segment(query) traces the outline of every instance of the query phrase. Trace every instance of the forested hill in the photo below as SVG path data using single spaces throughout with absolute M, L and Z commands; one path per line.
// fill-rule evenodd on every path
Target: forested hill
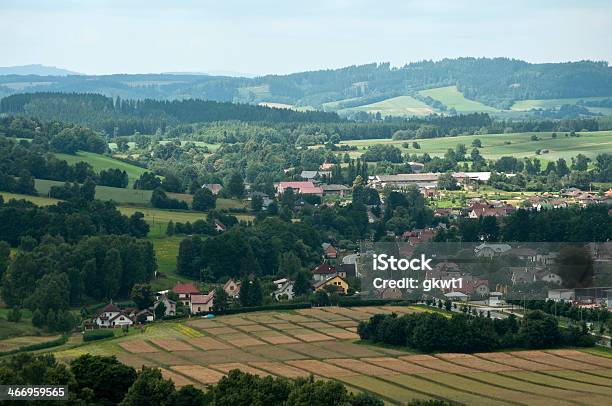
M 98 93 L 114 97 L 137 99 L 151 98 L 168 100 L 193 98 L 218 101 L 247 103 L 272 102 L 319 108 L 325 103 L 338 101 L 348 108 L 352 103 L 363 104 L 401 95 L 411 94 L 424 89 L 455 85 L 467 98 L 480 101 L 490 106 L 507 109 L 513 101 L 529 99 L 574 98 L 597 96 L 612 96 L 612 70 L 606 62 L 583 61 L 579 62 L 536 64 L 505 58 L 460 58 L 412 63 L 399 68 L 393 68 L 388 63 L 354 66 L 338 69 L 298 73 L 287 75 L 271 75 L 255 78 L 240 78 L 219 76 L 159 74 L 152 75 L 60 76 L 22 76 L 12 75 L 0 76 L 0 96 L 28 92 L 63 92 Z
M 110 134 L 133 134 L 135 130 L 144 133 L 153 133 L 158 129 L 164 130 L 168 125 L 235 120 L 251 122 L 286 123 L 337 122 L 341 120 L 336 114 L 317 111 L 309 111 L 301 112 L 288 109 L 282 109 L 253 105 L 190 99 L 169 101 L 148 99 L 142 100 L 129 100 L 115 99 L 97 94 L 55 93 L 28 93 L 11 95 L 0 100 L 0 112 L 15 114 L 23 113 L 44 121 L 60 121 L 85 125 Z

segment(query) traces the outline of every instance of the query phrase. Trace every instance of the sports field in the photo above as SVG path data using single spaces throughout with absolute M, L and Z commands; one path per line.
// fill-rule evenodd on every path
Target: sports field
M 425 116 L 436 112 L 433 108 L 422 102 L 410 96 L 400 96 L 391 98 L 378 102 L 365 105 L 338 110 L 340 114 L 344 113 L 362 111 L 373 114 L 380 113 L 383 117 L 388 115 L 397 116 Z
M 189 384 L 202 387 L 216 382 L 232 368 L 259 375 L 272 375 L 293 378 L 312 374 L 321 379 L 336 379 L 357 390 L 375 393 L 391 404 L 404 404 L 414 399 L 446 399 L 472 405 L 577 405 L 606 405 L 612 390 L 612 358 L 574 350 L 558 350 L 471 354 L 415 354 L 408 351 L 368 345 L 359 342 L 354 330 L 358 322 L 378 313 L 424 311 L 420 308 L 396 307 L 319 308 L 277 312 L 261 312 L 222 316 L 211 319 L 195 318 L 186 321 L 155 323 L 142 330 L 133 329 L 129 335 L 108 341 L 93 342 L 76 347 L 65 346 L 55 351 L 57 357 L 66 361 L 85 353 L 117 356 L 120 360 L 137 368 L 147 365 L 161 368 L 165 376 L 175 381 L 177 387 Z M 347 334 L 338 339 L 339 332 Z
M 393 145 L 401 149 L 403 153 L 422 154 L 426 152 L 432 156 L 443 156 L 448 149 L 453 149 L 459 144 L 465 145 L 468 149 L 468 153 L 473 148 L 471 145 L 474 139 L 480 139 L 483 148 L 479 148 L 480 154 L 489 159 L 497 159 L 503 156 L 513 156 L 518 158 L 527 157 L 536 157 L 548 161 L 563 158 L 569 163 L 571 159 L 580 153 L 592 158 L 602 153 L 612 153 L 612 131 L 601 131 L 597 132 L 581 132 L 579 137 L 566 137 L 564 133 L 557 133 L 557 137 L 553 138 L 551 132 L 533 133 L 518 133 L 477 135 L 410 140 L 375 139 L 344 141 L 341 144 L 358 146 L 358 151 L 353 151 L 352 155 L 357 156 L 365 152 L 368 146 L 378 144 L 388 144 Z M 412 145 L 413 140 L 419 143 L 421 149 L 414 149 Z M 540 155 L 535 154 L 537 150 L 548 150 Z M 531 140 L 532 135 L 537 135 L 538 141 Z M 402 146 L 407 143 L 408 149 Z
M 443 103 L 448 109 L 454 108 L 459 113 L 488 112 L 492 113 L 501 111 L 495 108 L 485 105 L 477 101 L 467 99 L 455 86 L 448 86 L 446 87 L 436 88 L 420 91 L 419 94 L 423 96 L 428 96 Z

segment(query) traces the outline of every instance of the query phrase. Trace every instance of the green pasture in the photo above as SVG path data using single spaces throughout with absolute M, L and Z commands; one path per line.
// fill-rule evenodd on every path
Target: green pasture
M 612 131 L 600 131 L 598 132 L 579 132 L 580 137 L 566 137 L 564 133 L 557 133 L 557 138 L 553 138 L 551 132 L 532 133 L 489 134 L 412 140 L 375 139 L 343 141 L 341 145 L 357 146 L 358 150 L 353 152 L 352 156 L 358 156 L 365 152 L 369 146 L 377 144 L 386 144 L 393 145 L 401 149 L 403 153 L 422 154 L 426 152 L 432 156 L 443 156 L 448 149 L 453 149 L 459 144 L 465 144 L 469 152 L 472 148 L 472 141 L 477 138 L 481 140 L 482 146 L 479 150 L 481 155 L 489 159 L 497 159 L 503 156 L 513 156 L 518 158 L 527 157 L 536 157 L 548 161 L 564 158 L 567 162 L 580 153 L 592 158 L 602 153 L 612 153 Z M 412 144 L 413 140 L 419 143 L 421 149 L 413 149 Z M 537 149 L 549 151 L 540 155 L 535 154 Z M 530 140 L 532 135 L 536 135 L 539 139 L 535 141 Z M 405 143 L 409 144 L 408 148 L 402 147 Z
M 19 194 L 4 192 L 0 191 L 0 196 L 2 196 L 5 202 L 9 201 L 11 199 L 21 200 L 25 200 L 33 203 L 38 206 L 44 206 L 53 205 L 59 202 L 60 200 L 43 196 L 33 196 L 29 195 Z
M 423 96 L 428 96 L 439 101 L 449 108 L 454 108 L 459 113 L 486 112 L 498 112 L 498 109 L 485 105 L 479 102 L 467 99 L 455 86 L 448 86 L 446 87 L 436 88 L 420 91 L 419 94 Z
M 59 159 L 67 161 L 71 165 L 81 161 L 89 163 L 93 167 L 96 172 L 107 169 L 114 168 L 126 171 L 129 179 L 129 186 L 131 186 L 134 182 L 142 173 L 147 172 L 147 169 L 136 166 L 104 155 L 88 152 L 79 151 L 76 155 L 57 153 L 54 155 Z
M 103 200 L 112 200 L 120 204 L 148 205 L 150 202 L 152 191 L 148 190 L 141 190 L 133 189 L 129 186 L 126 188 L 119 188 L 104 186 L 96 186 L 96 199 Z M 43 196 L 48 195 L 49 191 L 52 186 L 62 186 L 65 182 L 41 179 L 35 179 L 35 187 L 39 194 Z M 187 194 L 168 193 L 168 196 L 191 203 L 192 196 Z
M 571 105 L 576 104 L 581 100 L 588 101 L 596 101 L 612 97 L 612 95 L 608 97 L 594 97 L 572 98 L 550 99 L 535 99 L 521 100 L 516 102 L 512 105 L 511 110 L 518 111 L 526 111 L 534 109 L 547 109 L 558 108 L 562 106 L 567 104 Z

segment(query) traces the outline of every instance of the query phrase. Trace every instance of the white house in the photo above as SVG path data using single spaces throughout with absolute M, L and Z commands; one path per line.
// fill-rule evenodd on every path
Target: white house
M 273 282 L 277 287 L 273 294 L 276 300 L 280 300 L 281 297 L 284 296 L 289 300 L 293 299 L 295 295 L 294 290 L 294 282 L 285 278 L 277 280 L 273 281 Z
M 118 307 L 112 303 L 110 303 L 99 310 L 93 320 L 93 323 L 102 328 L 113 328 L 117 327 L 130 326 L 134 324 L 134 320 L 127 314 Z
M 448 299 L 452 301 L 467 301 L 468 297 L 469 296 L 461 292 L 455 292 L 450 292 L 443 295 Z
M 499 292 L 491 292 L 489 293 L 488 304 L 490 306 L 498 306 L 502 304 L 503 303 L 502 299 L 503 293 Z

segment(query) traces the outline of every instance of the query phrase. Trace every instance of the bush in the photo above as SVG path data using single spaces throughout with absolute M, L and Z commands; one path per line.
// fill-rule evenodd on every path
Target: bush
M 87 342 L 89 341 L 93 341 L 114 337 L 114 331 L 112 330 L 90 330 L 92 331 L 87 331 L 85 332 L 83 337 L 83 341 Z

